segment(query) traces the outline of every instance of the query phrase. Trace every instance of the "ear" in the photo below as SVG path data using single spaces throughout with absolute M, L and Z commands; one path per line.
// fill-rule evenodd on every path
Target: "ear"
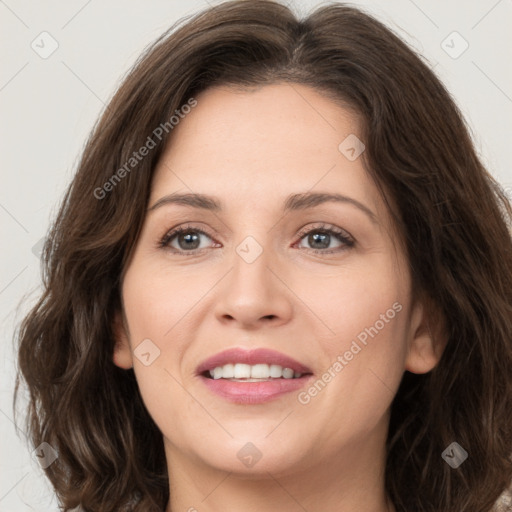
M 432 303 L 426 300 L 417 300 L 412 309 L 410 328 L 408 351 L 405 364 L 405 369 L 413 373 L 420 374 L 428 373 L 437 365 L 441 357 L 447 342 L 447 337 L 442 316 L 438 310 L 433 307 Z
M 113 361 L 116 366 L 125 369 L 129 369 L 133 367 L 133 359 L 131 347 L 129 341 L 128 331 L 125 319 L 122 311 L 118 310 L 115 315 L 114 319 L 113 328 L 115 343 L 113 355 Z

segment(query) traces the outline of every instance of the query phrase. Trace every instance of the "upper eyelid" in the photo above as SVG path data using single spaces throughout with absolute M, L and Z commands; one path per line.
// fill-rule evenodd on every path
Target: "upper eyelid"
M 197 227 L 185 225 L 185 226 L 180 225 L 167 230 L 159 240 L 162 241 L 166 240 L 168 241 L 174 238 L 182 232 L 195 231 L 205 235 L 212 239 L 215 237 L 205 229 Z
M 334 231 L 332 232 L 342 231 L 336 234 L 343 234 L 352 239 L 352 235 L 346 230 L 327 222 L 317 221 L 319 222 L 308 223 L 298 229 L 297 236 L 302 236 L 310 231 L 319 230 Z M 215 234 L 210 234 L 206 228 L 188 225 L 192 223 L 186 223 L 167 229 L 161 238 L 164 238 L 171 233 L 174 236 L 181 231 L 197 231 L 212 238 L 219 235 Z
M 353 240 L 352 235 L 346 230 L 342 228 L 333 225 L 329 223 L 325 223 L 319 222 L 321 223 L 312 223 L 314 225 L 307 224 L 300 229 L 299 230 L 297 236 L 302 237 L 312 231 L 320 231 L 324 230 L 327 232 L 331 232 L 337 235 Z M 317 224 L 316 227 L 314 224 Z

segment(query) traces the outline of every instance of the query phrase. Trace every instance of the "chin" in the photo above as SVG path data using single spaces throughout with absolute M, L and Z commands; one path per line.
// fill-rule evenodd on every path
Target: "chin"
M 283 438 L 272 439 L 272 435 L 266 438 L 261 432 L 253 437 L 247 435 L 231 439 L 223 445 L 219 445 L 219 439 L 210 443 L 207 450 L 197 454 L 206 464 L 219 470 L 237 474 L 244 478 L 251 478 L 257 476 L 263 476 L 268 477 L 268 473 L 277 474 L 290 474 L 296 472 L 301 460 L 301 453 L 304 453 L 304 447 L 300 439 L 290 438 L 288 443 L 283 443 Z M 300 446 L 300 452 L 296 449 Z

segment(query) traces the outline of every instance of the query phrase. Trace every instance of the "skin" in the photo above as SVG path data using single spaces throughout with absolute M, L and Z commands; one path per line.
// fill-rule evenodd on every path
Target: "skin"
M 244 91 L 222 87 L 210 88 L 197 97 L 198 104 L 174 129 L 172 142 L 165 150 L 154 175 L 149 207 L 168 194 L 193 192 L 215 196 L 224 206 L 218 213 L 172 203 L 149 211 L 122 283 L 123 313 L 116 318 L 117 344 L 113 361 L 121 368 L 133 368 L 146 406 L 163 435 L 172 497 L 165 511 L 318 511 L 393 510 L 384 490 L 385 444 L 391 403 L 404 372 L 427 373 L 437 364 L 441 352 L 429 334 L 426 309 L 420 301 L 412 302 L 411 278 L 383 199 L 362 165 L 362 157 L 350 162 L 337 147 L 350 134 L 360 134 L 358 118 L 312 88 L 294 84 L 276 84 Z M 346 352 L 357 335 L 374 324 L 397 302 L 402 309 L 355 355 L 307 405 L 298 402 L 297 391 L 260 405 L 233 404 L 210 392 L 196 374 L 196 367 L 206 358 L 230 347 L 263 347 L 278 350 L 311 367 L 317 379 Z M 328 202 L 308 209 L 283 213 L 283 204 L 290 193 L 337 192 L 360 202 L 374 214 L 375 220 L 351 203 Z M 175 237 L 167 248 L 158 247 L 158 240 L 177 225 L 205 230 L 199 250 L 191 255 L 184 238 Z M 300 231 L 302 227 L 320 234 L 319 223 L 343 229 L 355 242 L 349 247 L 332 236 L 324 250 Z M 133 352 L 143 339 L 149 339 L 161 352 L 149 366 L 143 365 Z M 235 249 L 248 236 L 252 236 L 263 251 L 253 263 L 246 262 Z M 263 455 L 255 465 L 246 468 L 236 453 L 250 441 Z

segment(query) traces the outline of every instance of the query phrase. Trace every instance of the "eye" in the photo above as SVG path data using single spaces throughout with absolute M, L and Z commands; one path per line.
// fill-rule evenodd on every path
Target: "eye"
M 306 231 L 301 231 L 299 242 L 305 241 L 311 247 L 304 247 L 315 253 L 322 254 L 326 254 L 338 252 L 345 250 L 350 247 L 354 246 L 354 240 L 344 231 L 333 226 L 320 225 Z M 333 247 L 332 243 L 337 243 L 337 245 Z
M 318 254 L 326 254 L 340 252 L 355 245 L 355 243 L 348 233 L 336 227 L 322 224 L 308 230 L 302 230 L 299 235 L 299 242 L 293 245 Z M 219 247 L 222 245 L 215 242 L 208 243 L 207 239 L 213 241 L 212 236 L 202 229 L 190 226 L 179 226 L 166 233 L 158 243 L 158 247 L 168 249 L 172 252 L 179 255 L 193 255 L 205 249 L 213 247 Z M 299 245 L 304 241 L 311 247 L 303 247 Z M 333 243 L 337 244 L 333 248 Z
M 158 246 L 162 248 L 168 248 L 177 253 L 193 253 L 212 246 L 212 244 L 202 244 L 203 240 L 200 239 L 203 238 L 212 239 L 208 233 L 201 229 L 192 227 L 180 226 L 166 233 L 163 238 L 159 241 Z

